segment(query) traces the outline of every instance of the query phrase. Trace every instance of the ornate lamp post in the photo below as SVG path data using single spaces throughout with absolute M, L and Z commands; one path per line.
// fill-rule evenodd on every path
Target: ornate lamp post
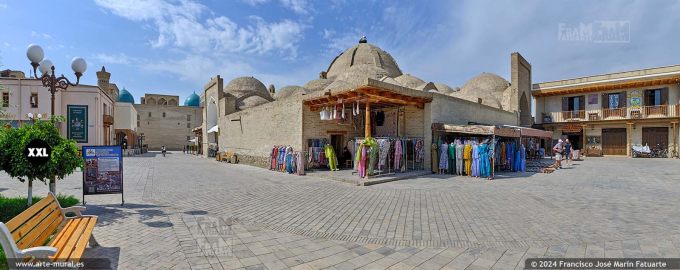
M 63 74 L 59 77 L 55 77 L 55 68 L 52 62 L 48 59 L 44 59 L 44 50 L 38 45 L 34 44 L 30 44 L 27 49 L 26 55 L 30 61 L 35 75 L 37 78 L 37 69 L 39 68 L 42 73 L 40 79 L 44 87 L 48 88 L 51 94 L 51 108 L 50 117 L 54 117 L 55 113 L 55 93 L 60 90 L 66 91 L 69 86 L 76 86 L 79 84 L 79 80 L 87 68 L 87 63 L 82 57 L 73 57 L 71 65 L 76 77 L 76 83 L 74 84 L 69 81 Z M 51 192 L 56 193 L 56 182 L 54 177 L 51 178 L 49 187 Z

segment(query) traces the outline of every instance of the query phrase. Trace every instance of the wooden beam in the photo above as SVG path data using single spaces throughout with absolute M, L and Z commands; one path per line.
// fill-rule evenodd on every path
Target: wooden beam
M 371 128 L 370 130 L 371 124 L 371 120 L 370 105 L 370 101 L 367 101 L 365 105 L 365 136 L 363 137 L 367 138 L 371 137 Z

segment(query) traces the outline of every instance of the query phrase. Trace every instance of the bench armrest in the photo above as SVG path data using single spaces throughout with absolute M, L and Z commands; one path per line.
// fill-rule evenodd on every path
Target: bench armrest
M 72 207 L 62 208 L 61 210 L 62 214 L 73 213 L 77 215 L 75 216 L 82 217 L 82 212 L 85 211 L 86 207 L 82 206 L 74 206 Z
M 29 256 L 39 258 L 47 258 L 48 256 L 52 256 L 56 254 L 57 252 L 57 248 L 53 247 L 45 246 L 41 246 L 37 247 L 33 247 L 22 250 L 21 251 L 22 258 L 24 256 Z

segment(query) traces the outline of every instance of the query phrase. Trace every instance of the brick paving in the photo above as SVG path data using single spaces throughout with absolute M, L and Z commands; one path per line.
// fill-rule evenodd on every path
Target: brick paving
M 100 216 L 94 235 L 101 246 L 86 250 L 86 257 L 109 257 L 114 268 L 123 269 L 391 269 L 521 269 L 527 257 L 680 257 L 680 209 L 675 201 L 680 195 L 679 160 L 608 158 L 592 158 L 551 174 L 502 174 L 494 181 L 435 175 L 365 187 L 320 178 L 295 176 L 242 165 L 219 163 L 212 160 L 172 153 L 165 158 L 153 154 L 125 159 L 125 205 L 120 207 L 120 195 L 87 196 L 87 213 Z M 25 195 L 25 184 L 0 174 L 0 194 L 7 196 Z M 77 173 L 57 183 L 59 192 L 81 196 L 82 173 Z M 34 194 L 44 194 L 48 187 L 36 182 Z

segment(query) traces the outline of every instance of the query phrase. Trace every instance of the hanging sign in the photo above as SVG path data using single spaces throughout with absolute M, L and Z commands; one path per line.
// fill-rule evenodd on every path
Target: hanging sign
M 630 92 L 629 103 L 631 109 L 634 110 L 639 110 L 641 109 L 642 101 L 641 103 L 642 95 L 640 90 L 634 90 Z
M 72 139 L 79 143 L 88 143 L 88 105 L 67 105 L 67 135 L 68 139 Z
M 577 133 L 582 132 L 582 128 L 581 124 L 567 124 L 563 126 L 562 125 L 561 129 L 563 133 Z
M 115 194 L 119 193 L 123 194 L 123 159 L 121 145 L 114 146 L 83 146 L 82 150 L 84 159 L 85 167 L 83 174 L 83 203 L 85 195 L 110 194 Z

